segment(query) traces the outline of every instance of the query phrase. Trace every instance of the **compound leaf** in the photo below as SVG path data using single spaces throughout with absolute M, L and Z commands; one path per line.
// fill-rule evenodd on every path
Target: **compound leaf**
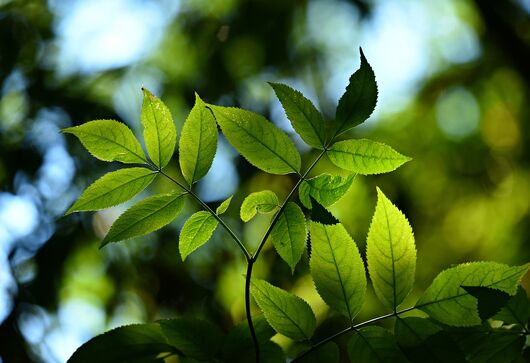
M 157 321 L 167 339 L 168 343 L 186 356 L 194 359 L 211 361 L 214 356 L 220 351 L 223 335 L 220 329 L 213 324 L 205 320 L 194 318 L 177 318 Z
M 349 82 L 345 92 L 339 101 L 336 112 L 335 129 L 335 135 L 340 134 L 364 122 L 372 113 L 376 106 L 378 93 L 375 75 L 371 67 L 367 61 L 361 49 L 360 50 L 361 64 L 359 69 L 350 77 Z
M 139 363 L 143 363 L 158 362 L 157 358 L 165 353 L 167 355 L 176 352 L 175 348 L 168 344 L 166 339 L 159 325 L 153 323 L 151 324 L 142 324 L 123 326 L 109 331 L 93 338 L 77 349 L 67 362 L 70 363 L 91 363 L 95 362 L 104 363 L 126 362 Z
M 254 279 L 251 286 L 251 292 L 257 304 L 263 312 L 267 320 L 272 327 L 277 332 L 295 340 L 309 340 L 313 334 L 316 327 L 316 320 L 313 312 L 309 304 L 297 296 L 272 285 L 265 281 Z
M 245 198 L 241 206 L 240 212 L 240 216 L 243 221 L 247 222 L 255 216 L 257 212 L 264 213 L 269 213 L 275 211 L 279 206 L 279 201 L 275 193 L 269 190 L 263 190 L 265 191 L 256 192 L 252 193 Z
M 478 311 L 477 299 L 468 293 L 462 286 L 479 286 L 493 288 L 515 296 L 520 280 L 528 270 L 529 264 L 511 267 L 503 264 L 492 262 L 473 262 L 459 265 L 441 272 L 434 280 L 417 303 L 416 307 L 427 313 L 434 319 L 451 326 L 468 326 L 479 325 L 481 321 Z
M 95 157 L 104 161 L 118 161 L 124 163 L 146 163 L 147 161 L 140 145 L 133 133 L 125 124 L 114 120 L 95 120 L 73 127 L 63 129 L 62 132 L 75 135 L 89 152 Z
M 149 156 L 156 166 L 163 168 L 168 164 L 173 154 L 175 148 L 177 135 L 175 126 L 170 112 L 166 105 L 161 100 L 155 96 L 148 90 L 143 88 L 144 97 L 142 106 L 141 117 L 141 121 L 144 128 L 144 137 L 145 143 Z
M 342 224 L 330 225 L 324 225 L 311 221 L 311 255 L 310 264 L 311 274 L 318 292 L 325 302 L 333 309 L 348 317 L 351 322 L 362 306 L 366 289 L 366 279 L 364 265 L 356 245 Z
M 211 237 L 218 224 L 218 222 L 209 211 L 199 211 L 192 215 L 185 223 L 181 231 L 179 241 L 179 249 L 183 262 L 187 257 L 188 255 L 207 242 Z
M 217 207 L 216 212 L 217 215 L 220 215 L 226 212 L 227 209 L 229 208 L 233 195 L 231 196 L 225 200 Z
M 271 232 L 272 243 L 280 256 L 291 268 L 292 272 L 293 272 L 304 251 L 307 238 L 307 229 L 305 216 L 300 207 L 295 203 L 289 201 L 283 210 Z
M 311 197 L 318 201 L 322 206 L 327 207 L 331 206 L 336 202 L 348 191 L 352 184 L 355 177 L 354 175 L 348 176 L 347 177 L 335 176 L 325 174 L 304 181 L 300 184 L 299 193 L 300 200 L 305 207 L 309 209 L 312 208 Z
M 146 188 L 156 177 L 156 173 L 146 168 L 138 167 L 127 168 L 108 173 L 97 180 L 86 189 L 72 206 L 65 214 L 68 214 L 79 211 L 89 211 L 98 210 L 111 207 L 126 202 Z
M 211 111 L 207 107 L 196 93 L 195 104 L 187 118 L 182 128 L 179 144 L 179 161 L 183 176 L 190 185 L 206 175 L 212 164 L 217 148 L 217 126 Z
M 276 83 L 270 83 L 282 105 L 294 129 L 307 144 L 316 148 L 322 149 L 326 143 L 326 125 L 321 114 L 310 101 L 300 92 L 284 84 Z
M 390 362 L 407 362 L 406 358 L 405 358 L 397 345 L 393 335 L 384 328 L 376 326 L 370 326 L 359 330 L 351 338 L 348 343 L 348 353 L 351 360 L 355 362 L 371 363 Z
M 352 139 L 341 141 L 336 143 L 329 149 L 327 153 L 331 162 L 337 166 L 346 170 L 364 175 L 378 174 L 390 172 L 396 169 L 411 159 L 399 153 L 386 144 L 381 143 L 366 139 Z
M 397 307 L 411 291 L 414 283 L 416 263 L 416 252 L 412 228 L 403 213 L 377 188 L 378 200 L 367 238 L 367 260 L 370 277 L 377 297 L 388 307 L 395 311 Z
M 300 171 L 301 163 L 300 155 L 294 144 L 285 133 L 262 116 L 258 114 L 242 109 L 210 105 L 223 132 L 223 133 L 235 149 L 253 165 L 260 169 L 273 174 L 281 174 L 296 173 Z
M 111 242 L 115 242 L 145 235 L 161 228 L 172 222 L 180 212 L 184 205 L 183 193 L 179 191 L 166 194 L 161 194 L 149 197 L 138 203 L 122 213 L 112 226 L 102 242 L 101 247 Z

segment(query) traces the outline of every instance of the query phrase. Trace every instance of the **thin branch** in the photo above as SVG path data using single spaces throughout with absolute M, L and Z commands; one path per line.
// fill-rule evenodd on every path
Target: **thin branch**
M 186 191 L 188 193 L 207 211 L 215 218 L 228 233 L 237 244 L 246 257 L 247 262 L 251 260 L 252 257 L 242 242 L 226 223 L 197 195 L 189 188 L 170 176 L 159 169 L 158 172 Z
M 325 338 L 314 345 L 309 349 L 303 353 L 292 360 L 291 363 L 297 362 L 304 357 L 327 343 L 343 335 L 348 333 L 359 329 L 363 327 L 386 319 L 392 317 L 396 317 L 401 314 L 416 309 L 416 307 L 411 307 L 403 310 L 391 313 L 374 318 L 358 324 L 357 325 L 353 325 L 342 330 L 329 337 Z
M 245 306 L 247 321 L 252 339 L 254 345 L 255 353 L 255 359 L 256 363 L 259 363 L 260 359 L 260 351 L 259 344 L 253 323 L 251 314 L 250 305 L 250 287 L 252 272 L 253 267 L 255 260 L 251 259 L 247 263 L 247 271 L 245 285 Z

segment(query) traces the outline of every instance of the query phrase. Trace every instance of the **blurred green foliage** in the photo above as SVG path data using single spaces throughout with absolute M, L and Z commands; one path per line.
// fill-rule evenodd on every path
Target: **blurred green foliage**
M 79 344 L 98 333 L 118 325 L 180 315 L 205 316 L 227 329 L 245 318 L 243 296 L 245 261 L 223 231 L 217 229 L 211 242 L 181 263 L 176 236 L 183 222 L 180 218 L 160 233 L 98 250 L 99 242 L 124 207 L 88 214 L 60 217 L 82 189 L 94 178 L 116 168 L 94 160 L 71 138 L 65 145 L 77 171 L 59 193 L 46 192 L 38 185 L 46 173 L 47 157 L 59 128 L 78 125 L 92 119 L 122 119 L 138 132 L 142 84 L 151 87 L 170 108 L 179 130 L 193 103 L 196 90 L 207 103 L 241 106 L 262 113 L 283 127 L 284 116 L 266 81 L 288 80 L 308 90 L 327 118 L 335 117 L 331 110 L 358 61 L 357 47 L 362 44 L 370 60 L 376 61 L 375 70 L 380 86 L 400 79 L 385 76 L 390 70 L 406 69 L 406 55 L 419 49 L 418 74 L 410 86 L 397 95 L 385 95 L 370 123 L 348 135 L 382 141 L 414 159 L 392 174 L 356 178 L 348 194 L 331 208 L 364 253 L 367 232 L 376 201 L 377 184 L 410 219 L 418 248 L 417 288 L 408 299 L 414 300 L 440 270 L 456 263 L 473 260 L 489 260 L 518 265 L 530 259 L 530 121 L 529 109 L 530 63 L 530 14 L 525 1 L 456 0 L 445 4 L 412 2 L 402 5 L 405 10 L 413 4 L 409 28 L 399 28 L 401 32 L 418 31 L 421 12 L 440 15 L 440 28 L 420 30 L 424 42 L 398 48 L 388 43 L 370 50 L 371 38 L 377 37 L 385 23 L 394 24 L 393 12 L 381 12 L 390 1 L 285 1 L 279 0 L 181 1 L 177 8 L 169 1 L 152 2 L 166 17 L 144 45 L 145 51 L 135 58 L 121 64 L 91 69 L 78 55 L 66 59 L 64 39 L 73 28 L 61 28 L 73 7 L 65 1 L 0 1 L 0 178 L 3 194 L 30 195 L 38 211 L 37 225 L 29 233 L 0 240 L 2 248 L 0 282 L 11 287 L 2 297 L 5 312 L 0 323 L 0 357 L 4 362 L 61 361 Z M 247 194 L 269 188 L 282 200 L 295 182 L 288 177 L 266 175 L 233 154 L 225 142 L 224 162 L 217 165 L 221 180 L 231 180 L 237 191 L 224 219 L 243 239 L 250 251 L 256 248 L 271 216 L 261 214 L 245 225 L 239 221 L 239 207 Z M 267 242 L 254 274 L 299 295 L 312 305 L 319 323 L 330 314 L 307 275 L 307 255 L 292 275 Z M 371 290 L 358 319 L 365 320 L 382 311 Z M 466 59 L 464 52 L 449 53 L 451 45 L 476 39 L 478 50 Z M 327 336 L 341 325 L 336 318 L 317 329 L 317 336 Z M 8 223 L 25 215 L 5 215 L 6 205 L 0 203 L 1 233 Z M 325 159 L 311 174 L 317 175 L 334 167 Z M 171 189 L 162 179 L 150 188 L 153 193 Z M 314 151 L 304 151 L 302 163 L 312 161 Z M 184 216 L 199 208 L 188 202 Z M 207 197 L 208 184 L 197 188 Z M 66 341 L 56 338 L 70 334 L 76 337 Z M 137 1 L 121 1 L 128 6 L 139 6 Z M 289 345 L 285 338 L 277 337 L 279 344 Z M 214 206 L 224 197 L 211 197 Z M 53 178 L 48 189 L 59 188 Z M 335 72 L 345 76 L 337 82 Z

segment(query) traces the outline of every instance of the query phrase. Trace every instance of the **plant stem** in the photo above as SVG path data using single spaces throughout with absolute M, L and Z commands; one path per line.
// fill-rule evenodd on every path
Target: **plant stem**
M 260 359 L 260 351 L 259 344 L 253 323 L 251 314 L 250 305 L 250 288 L 252 271 L 255 260 L 251 259 L 247 261 L 247 271 L 245 285 L 245 304 L 246 316 L 248 325 L 254 346 L 256 363 L 259 363 Z
M 374 318 L 352 326 L 346 328 L 320 341 L 314 345 L 309 349 L 303 353 L 292 360 L 291 363 L 297 362 L 305 356 L 334 339 L 350 332 L 355 331 L 363 327 L 380 321 L 392 317 L 397 316 L 403 313 L 416 309 L 416 307 L 411 307 L 403 310 L 394 312 Z
M 235 234 L 227 224 L 205 203 L 202 200 L 199 196 L 195 194 L 192 190 L 162 171 L 162 170 L 158 169 L 157 172 L 164 176 L 186 191 L 189 194 L 207 211 L 215 218 L 228 233 L 237 244 L 246 257 L 247 263 L 252 259 L 251 255 L 241 241 Z

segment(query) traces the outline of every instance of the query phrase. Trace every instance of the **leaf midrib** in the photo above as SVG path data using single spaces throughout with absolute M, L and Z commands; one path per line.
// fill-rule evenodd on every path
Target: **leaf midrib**
M 100 134 L 91 133 L 91 132 L 84 130 L 79 130 L 76 132 L 84 133 L 91 136 L 100 138 L 116 145 L 126 150 L 131 152 L 134 155 L 140 158 L 142 161 L 147 162 L 147 161 L 144 156 L 140 155 L 126 146 L 115 141 Z

